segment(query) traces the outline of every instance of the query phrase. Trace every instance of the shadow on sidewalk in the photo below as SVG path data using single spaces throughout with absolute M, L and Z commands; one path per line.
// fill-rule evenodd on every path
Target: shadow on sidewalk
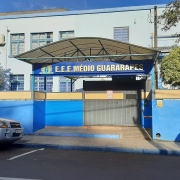
M 177 154 L 179 155 L 180 153 L 177 151 L 180 151 L 180 132 L 174 141 L 169 141 L 157 140 L 153 140 L 149 141 L 149 143 L 160 150 L 160 154 L 165 155 L 171 154 L 172 155 L 177 155 Z M 177 144 L 177 148 L 176 146 Z
M 175 140 L 175 142 L 180 148 L 180 133 L 179 133 Z
M 159 151 L 160 154 L 165 155 L 166 155 L 170 154 L 175 155 L 180 153 L 176 151 L 180 151 L 180 132 L 174 141 L 169 141 L 157 140 L 153 140 L 152 137 L 152 129 L 148 129 L 139 127 L 124 127 L 124 130 L 125 128 L 127 132 L 128 130 L 130 135 L 131 133 L 131 137 L 129 136 L 128 138 L 128 131 L 126 136 L 123 137 L 123 139 L 127 139 L 127 142 L 130 139 L 138 139 L 136 138 L 143 139 L 138 137 L 145 137 L 144 138 L 152 147 L 151 149 L 146 149 L 145 147 L 141 147 L 146 151 L 150 153 L 150 151 L 148 150 L 152 150 L 152 152 Z M 137 133 L 133 133 L 133 132 L 137 131 Z M 141 134 L 141 136 L 138 135 L 138 134 L 142 133 Z M 122 135 L 124 135 L 123 132 Z M 123 128 L 122 129 L 123 131 Z M 136 136 L 137 135 L 137 138 Z

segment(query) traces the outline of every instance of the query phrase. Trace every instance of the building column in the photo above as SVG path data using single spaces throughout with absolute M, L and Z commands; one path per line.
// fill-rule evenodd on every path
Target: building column
M 52 92 L 60 92 L 60 80 L 59 82 L 60 77 L 58 76 L 53 76 L 53 87 Z

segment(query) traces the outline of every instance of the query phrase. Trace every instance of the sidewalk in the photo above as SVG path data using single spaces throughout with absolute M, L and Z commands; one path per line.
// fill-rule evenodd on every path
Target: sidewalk
M 99 127 L 65 128 L 60 128 L 46 127 L 46 128 L 36 132 L 34 135 L 26 135 L 20 140 L 14 143 L 14 147 L 22 147 L 45 148 L 53 148 L 58 149 L 77 150 L 96 151 L 117 152 L 134 153 L 155 154 L 172 155 L 176 155 L 180 156 L 180 142 L 165 141 L 161 141 L 151 140 L 150 135 L 143 129 L 135 127 Z

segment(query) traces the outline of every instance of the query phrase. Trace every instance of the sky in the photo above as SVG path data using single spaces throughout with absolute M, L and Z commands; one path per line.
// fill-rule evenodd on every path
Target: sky
M 172 0 L 0 0 L 0 12 L 9 12 L 18 11 L 37 10 L 44 9 L 61 8 L 65 8 L 69 10 L 79 10 L 98 9 L 106 8 L 123 7 L 130 6 L 149 5 L 166 4 Z

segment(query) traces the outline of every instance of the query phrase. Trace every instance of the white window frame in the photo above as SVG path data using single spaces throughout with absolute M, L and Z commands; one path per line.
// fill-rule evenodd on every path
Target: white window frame
M 61 75 L 59 82 L 59 91 L 62 92 L 71 92 L 71 80 L 62 76 Z M 61 91 L 61 82 L 66 83 L 66 90 L 65 91 Z M 74 82 L 72 85 L 72 93 L 74 90 Z M 70 87 L 69 88 L 68 83 L 70 83 Z
M 10 76 L 11 90 L 12 91 L 24 91 L 24 74 L 11 74 Z M 16 83 L 16 89 L 12 89 L 12 84 L 15 83 Z M 23 82 L 23 89 L 20 89 L 20 84 L 22 84 Z M 18 79 L 21 77 L 23 77 L 23 79 Z M 14 81 L 14 77 L 16 77 L 15 79 Z
M 25 52 L 25 34 L 23 33 L 20 33 L 16 34 L 10 34 L 10 55 L 17 55 L 22 53 Z M 17 48 L 16 46 L 16 53 L 13 53 L 12 49 L 13 51 L 12 45 L 15 44 L 16 44 Z M 20 52 L 20 47 L 21 43 L 23 47 L 21 51 Z M 17 39 L 13 39 L 13 36 L 17 36 L 18 38 Z M 22 37 L 23 37 L 23 39 L 19 38 Z
M 31 49 L 34 49 L 48 44 L 53 42 L 53 32 L 41 32 L 39 33 L 31 33 Z M 33 43 L 37 43 L 37 47 L 33 48 L 33 44 L 32 46 Z M 33 36 L 34 36 L 37 35 L 37 38 L 33 38 Z M 44 38 L 41 38 L 42 35 L 44 35 Z M 42 41 L 44 43 L 45 44 L 41 45 Z M 47 37 L 50 35 L 52 37 Z
M 34 91 L 41 91 L 41 87 L 40 89 L 41 83 L 43 84 L 42 91 L 44 91 L 44 76 L 35 76 L 31 78 L 34 78 Z M 48 75 L 46 78 L 46 92 L 52 92 L 53 86 L 53 77 L 52 79 L 48 79 Z M 52 83 L 52 87 L 50 91 L 48 89 L 47 91 L 47 86 L 50 84 Z M 37 87 L 35 87 L 35 83 L 37 83 Z M 31 81 L 31 87 L 32 85 L 32 79 Z M 51 77 L 50 75 L 49 77 Z
M 74 32 L 74 30 L 70 30 L 68 31 L 59 31 L 59 40 L 62 40 L 75 37 L 74 35 L 75 35 Z M 69 36 L 70 33 L 74 34 L 73 35 L 74 36 Z M 63 38 L 62 35 L 63 34 L 67 35 Z
M 120 41 L 123 42 L 129 43 L 129 26 L 124 26 L 126 27 L 114 27 L 113 32 L 113 36 L 114 40 Z

